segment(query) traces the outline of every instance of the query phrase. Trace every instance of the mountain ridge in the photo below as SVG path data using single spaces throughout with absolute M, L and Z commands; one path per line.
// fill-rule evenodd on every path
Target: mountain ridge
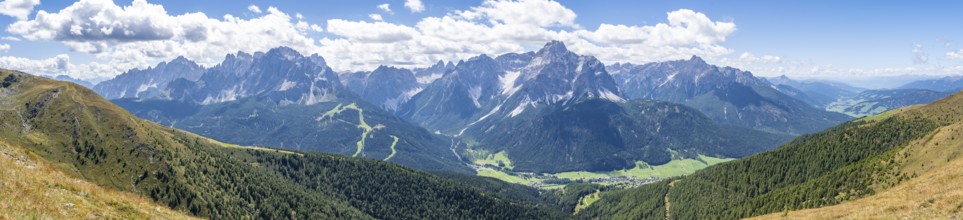
M 680 60 L 650 63 L 641 65 L 623 64 L 608 66 L 616 72 L 614 76 L 628 98 L 645 98 L 685 104 L 699 110 L 719 123 L 748 127 L 769 132 L 775 132 L 796 135 L 818 131 L 850 119 L 848 116 L 816 108 L 781 92 L 765 79 L 755 77 L 749 72 L 730 67 L 720 67 L 709 64 L 696 55 L 687 60 Z

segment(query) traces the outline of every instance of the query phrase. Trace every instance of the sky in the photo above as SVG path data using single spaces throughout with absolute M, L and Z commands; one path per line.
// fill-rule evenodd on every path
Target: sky
M 320 54 L 335 71 L 369 71 L 382 64 L 410 68 L 429 66 L 439 60 L 456 61 L 483 54 L 493 55 L 536 50 L 548 41 L 561 40 L 575 53 L 594 56 L 606 63 L 641 63 L 683 59 L 696 55 L 713 64 L 741 68 L 759 76 L 787 76 L 799 79 L 828 79 L 855 83 L 883 79 L 905 79 L 905 75 L 931 76 L 960 75 L 963 69 L 963 1 L 923 1 L 657 1 L 497 0 L 475 1 L 399 0 L 264 1 L 211 0 L 199 1 L 94 0 L 70 1 L 29 0 L 3 0 L 0 5 L 0 68 L 15 69 L 42 75 L 66 75 L 95 82 L 109 79 L 132 68 L 146 68 L 182 55 L 205 66 L 217 65 L 228 53 L 265 51 L 278 46 L 290 47 L 304 54 Z

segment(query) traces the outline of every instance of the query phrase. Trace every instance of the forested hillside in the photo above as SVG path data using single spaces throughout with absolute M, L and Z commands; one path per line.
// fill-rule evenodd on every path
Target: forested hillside
M 92 91 L 74 84 L 54 81 L 18 72 L 3 70 L 0 74 L 0 126 L 0 140 L 23 148 L 60 166 L 63 171 L 104 187 L 143 195 L 163 205 L 201 217 L 220 219 L 254 218 L 347 219 L 409 219 L 413 218 L 444 219 L 565 218 L 555 212 L 508 201 L 440 177 L 385 162 L 326 154 L 293 152 L 229 145 L 139 119 L 98 96 Z
M 690 176 L 632 189 L 603 193 L 600 201 L 580 213 L 583 217 L 598 218 L 634 218 L 661 219 L 665 218 L 694 219 L 714 218 L 733 219 L 755 216 L 769 213 L 827 206 L 871 195 L 919 175 L 921 173 L 908 171 L 904 167 L 934 158 L 923 157 L 911 160 L 913 154 L 904 153 L 907 146 L 916 141 L 927 141 L 938 128 L 961 122 L 963 110 L 963 95 L 957 94 L 927 106 L 860 120 L 843 124 L 819 133 L 802 136 L 787 144 L 774 150 L 701 170 Z

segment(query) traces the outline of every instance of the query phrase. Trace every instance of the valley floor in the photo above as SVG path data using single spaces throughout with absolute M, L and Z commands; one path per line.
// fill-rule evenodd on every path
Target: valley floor
M 637 162 L 635 167 L 628 169 L 602 172 L 577 171 L 557 173 L 538 173 L 516 172 L 511 171 L 513 165 L 503 150 L 499 153 L 486 155 L 474 160 L 472 166 L 480 176 L 495 178 L 507 182 L 521 184 L 543 189 L 556 189 L 561 188 L 568 183 L 581 182 L 598 184 L 606 186 L 629 187 L 636 187 L 640 185 L 659 181 L 666 178 L 681 176 L 693 173 L 698 170 L 720 163 L 732 160 L 728 158 L 719 158 L 700 155 L 699 158 L 694 159 L 688 158 L 684 159 L 680 158 L 672 160 L 665 164 L 652 166 L 641 161 Z

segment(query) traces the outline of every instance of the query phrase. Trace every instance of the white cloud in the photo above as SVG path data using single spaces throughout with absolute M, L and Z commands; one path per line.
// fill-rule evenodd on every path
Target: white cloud
M 252 12 L 259 14 L 263 12 L 262 11 L 258 6 L 254 5 L 249 5 L 247 9 Z
M 0 14 L 9 16 L 14 17 L 20 20 L 27 20 L 33 9 L 35 6 L 40 4 L 40 0 L 5 0 L 2 2 L 0 2 Z
M 290 15 L 270 6 L 259 17 L 244 19 L 228 14 L 219 19 L 209 17 L 203 13 L 190 13 L 178 15 L 170 15 L 161 5 L 151 4 L 143 0 L 136 0 L 130 5 L 121 7 L 108 0 L 81 0 L 57 12 L 39 11 L 35 19 L 16 22 L 7 27 L 7 31 L 29 40 L 40 40 L 59 41 L 74 51 L 93 54 L 106 66 L 113 68 L 105 74 L 117 74 L 132 68 L 142 68 L 180 55 L 209 66 L 220 62 L 226 53 L 263 51 L 280 46 L 288 46 L 304 53 L 318 51 L 316 40 L 306 36 L 309 31 L 322 31 L 321 27 L 301 20 L 292 19 Z M 74 76 L 83 80 L 91 77 Z
M 486 19 L 493 24 L 520 25 L 528 25 L 538 27 L 563 26 L 570 27 L 579 27 L 575 22 L 576 14 L 571 10 L 554 1 L 544 0 L 499 1 L 493 0 L 487 0 L 478 7 L 474 7 L 470 10 L 460 11 L 457 14 L 464 18 L 471 20 L 478 19 Z
M 740 60 L 745 62 L 752 63 L 780 63 L 782 62 L 782 58 L 778 56 L 769 55 L 757 56 L 752 54 L 748 52 L 743 52 L 739 57 Z
M 65 54 L 61 54 L 50 58 L 42 60 L 36 60 L 11 56 L 4 56 L 0 57 L 0 67 L 4 68 L 45 75 L 55 75 L 64 73 L 68 71 L 69 61 L 69 56 Z
M 947 51 L 946 55 L 948 58 L 955 59 L 963 59 L 963 49 L 959 49 L 961 50 L 948 52 Z
M 418 34 L 416 30 L 407 26 L 394 24 L 383 22 L 378 22 L 370 23 L 363 21 L 359 21 L 355 22 L 338 19 L 333 19 L 327 21 L 328 32 L 345 38 L 349 40 L 367 43 L 391 43 L 409 40 Z
M 646 44 L 652 46 L 680 46 L 703 45 L 711 45 L 723 42 L 727 36 L 733 33 L 736 29 L 736 25 L 731 22 L 720 22 L 709 19 L 705 14 L 686 9 L 683 9 L 667 13 L 669 24 L 661 23 L 651 26 L 633 26 L 606 24 L 601 24 L 597 30 L 593 32 L 582 32 L 586 37 L 594 41 L 606 44 Z
M 424 12 L 424 6 L 421 0 L 406 0 L 404 6 L 409 9 L 414 13 Z
M 77 78 L 86 79 L 114 75 L 132 68 L 142 68 L 182 55 L 208 67 L 220 62 L 226 53 L 264 51 L 277 46 L 289 46 L 305 54 L 318 53 L 337 71 L 369 70 L 380 65 L 415 67 L 430 65 L 439 60 L 459 60 L 483 54 L 494 56 L 510 52 L 523 52 L 536 49 L 551 40 L 562 40 L 576 53 L 595 56 L 606 63 L 623 62 L 639 63 L 685 58 L 694 55 L 710 58 L 730 54 L 731 50 L 721 45 L 735 30 L 735 23 L 714 21 L 704 14 L 685 9 L 668 12 L 664 23 L 641 26 L 605 24 L 594 30 L 588 30 L 576 24 L 576 13 L 555 1 L 541 0 L 487 0 L 477 7 L 449 12 L 442 16 L 425 17 L 412 26 L 387 22 L 372 16 L 373 21 L 327 20 L 325 28 L 305 21 L 297 13 L 293 17 L 270 6 L 255 18 L 245 19 L 228 14 L 215 19 L 203 13 L 170 14 L 162 6 L 139 0 L 122 7 L 109 0 L 81 0 L 57 12 L 40 11 L 33 20 L 18 21 L 8 26 L 7 31 L 29 40 L 58 41 L 74 51 L 93 54 L 97 60 L 92 63 L 70 67 L 71 72 L 78 71 L 90 76 L 72 75 Z M 327 31 L 328 37 L 317 39 L 309 37 L 309 33 Z
M 368 17 L 373 20 L 378 21 L 383 21 L 383 17 L 379 14 L 369 14 Z
M 16 37 L 10 36 L 5 36 L 1 38 L 0 39 L 0 40 L 11 41 L 21 41 L 21 39 Z
M 8 50 L 12 47 L 8 44 L 0 44 L 0 52 L 5 52 L 10 51 Z
M 385 3 L 377 6 L 377 8 L 389 14 L 393 14 L 393 12 L 390 8 L 390 4 L 386 3 Z
M 713 21 L 704 14 L 685 9 L 667 13 L 668 22 L 645 26 L 633 26 L 619 25 L 634 30 L 628 33 L 604 29 L 586 30 L 574 22 L 577 16 L 573 11 L 554 1 L 540 0 L 495 1 L 489 0 L 476 7 L 461 11 L 454 11 L 444 16 L 424 18 L 413 26 L 379 22 L 371 23 L 361 21 L 329 20 L 327 30 L 340 37 L 320 39 L 320 54 L 325 56 L 334 69 L 354 71 L 369 69 L 383 64 L 409 67 L 429 65 L 439 60 L 459 60 L 482 54 L 495 56 L 510 52 L 522 52 L 540 47 L 547 41 L 560 40 L 566 43 L 569 49 L 581 54 L 596 56 L 606 63 L 623 62 L 642 63 L 646 62 L 687 58 L 693 55 L 712 57 L 728 54 L 732 51 L 720 45 L 735 29 L 735 23 Z M 618 38 L 627 39 L 633 43 L 618 42 Z M 374 23 L 385 27 L 375 28 Z

